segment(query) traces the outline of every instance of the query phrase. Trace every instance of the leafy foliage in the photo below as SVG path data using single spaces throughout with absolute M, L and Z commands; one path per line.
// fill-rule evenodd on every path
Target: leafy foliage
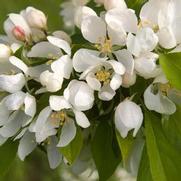
M 124 165 L 125 165 L 130 154 L 130 152 L 132 149 L 134 142 L 134 137 L 133 139 L 132 135 L 129 134 L 125 139 L 122 138 L 118 132 L 116 132 L 116 135 L 120 149 L 121 150 L 122 158 Z
M 6 143 L 1 146 L 0 147 L 0 178 L 7 172 L 10 167 L 16 156 L 17 149 L 18 147 L 18 142 L 13 142 L 10 140 L 9 139 Z
M 137 181 L 153 181 L 150 169 L 150 166 L 147 152 L 146 147 L 147 146 L 145 146 L 142 153 L 142 156 L 139 169 L 137 179 Z
M 181 53 L 172 53 L 168 54 L 164 54 L 160 55 L 160 63 L 163 69 L 163 70 L 171 84 L 176 88 L 180 90 L 181 90 L 181 83 L 180 79 L 181 71 Z
M 120 162 L 120 156 L 115 154 L 117 153 L 114 151 L 113 142 L 113 133 L 111 128 L 107 122 L 108 121 L 102 121 L 97 128 L 96 131 L 95 135 L 92 142 L 92 152 L 95 163 L 99 173 L 99 177 L 100 181 L 104 181 L 108 179 L 114 172 L 116 168 Z
M 180 174 L 181 166 L 181 162 L 180 153 L 172 143 L 168 141 L 168 140 L 165 135 L 162 127 L 161 120 L 157 116 L 152 113 L 148 112 L 146 112 L 145 117 L 145 123 L 146 143 L 147 151 L 149 160 L 152 177 L 154 181 L 171 181 L 169 180 L 179 181 L 181 176 Z

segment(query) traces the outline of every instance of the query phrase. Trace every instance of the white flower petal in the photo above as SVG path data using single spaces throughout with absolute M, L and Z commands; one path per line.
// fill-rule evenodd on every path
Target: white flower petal
M 41 73 L 40 77 L 40 81 L 42 85 L 46 87 L 47 90 L 51 92 L 55 92 L 61 89 L 62 87 L 63 79 L 64 78 L 59 75 L 55 73 L 50 72 L 47 70 L 48 71 L 43 71 L 45 72 Z
M 37 144 L 36 142 L 34 133 L 31 133 L 27 131 L 22 138 L 19 143 L 18 151 L 18 155 L 21 160 L 22 160 L 23 162 L 26 157 L 27 156 L 36 148 Z
M 48 119 L 52 111 L 50 107 L 47 107 L 43 109 L 40 113 L 38 117 L 34 126 L 35 127 L 35 131 L 38 132 L 40 129 L 41 131 L 42 124 L 43 126 Z
M 32 47 L 30 51 L 27 54 L 28 57 L 36 57 L 45 58 L 43 57 L 48 58 L 53 58 L 57 57 L 56 58 L 61 56 L 62 54 L 61 50 L 57 47 L 48 42 L 44 41 L 39 43 L 38 43 Z
M 122 86 L 126 88 L 127 88 L 135 84 L 136 82 L 136 75 L 135 70 L 132 74 L 126 73 L 124 74 L 122 82 Z
M 146 90 L 144 93 L 144 101 L 146 106 L 149 110 L 153 110 L 161 114 L 166 114 L 170 115 L 174 113 L 176 111 L 176 107 L 174 103 L 167 97 L 163 95 L 158 91 L 158 93 L 154 94 L 152 88 L 153 90 L 153 85 L 150 85 Z
M 158 67 L 156 63 L 156 62 L 159 57 L 157 54 L 150 52 L 149 52 L 142 54 L 140 57 L 136 58 L 135 59 L 135 69 L 139 75 L 143 76 L 145 78 L 150 78 L 155 75 L 153 74 Z
M 89 75 L 86 76 L 86 80 L 89 86 L 94 90 L 95 90 L 99 91 L 101 88 L 101 84 L 96 78 L 94 73 L 91 72 L 87 74 Z
M 24 104 L 24 100 L 26 95 L 24 92 L 20 91 L 15 93 L 14 93 L 6 97 L 6 99 L 5 103 L 6 107 L 10 110 L 17 110 Z
M 75 13 L 74 21 L 77 27 L 81 28 L 81 26 L 83 19 L 87 18 L 89 16 L 97 16 L 96 12 L 92 9 L 86 6 L 82 6 L 78 7 Z
M 114 60 L 109 60 L 108 62 L 111 64 L 115 72 L 116 73 L 120 75 L 123 75 L 124 74 L 126 70 L 124 66 L 121 62 L 118 62 Z
M 164 8 L 163 7 L 162 2 L 164 1 L 158 1 L 152 0 L 154 1 L 149 1 L 145 3 L 141 9 L 140 13 L 140 17 L 143 22 L 146 21 L 146 22 L 150 22 L 157 25 L 158 23 L 158 15 L 160 11 L 160 7 Z
M 8 59 L 11 55 L 11 51 L 10 47 L 4 44 L 0 43 L 0 60 L 4 59 Z
M 63 31 L 58 30 L 58 31 L 53 32 L 52 35 L 58 38 L 66 41 L 70 44 L 72 43 L 71 37 L 65 32 Z
M 81 30 L 84 38 L 90 42 L 93 43 L 100 43 L 104 41 L 106 37 L 106 25 L 104 21 L 100 18 L 96 16 L 88 16 L 87 18 L 83 19 L 81 27 Z
M 181 43 L 181 29 L 180 31 L 181 23 L 181 17 L 180 17 L 176 19 L 175 20 L 172 24 L 173 31 L 176 39 L 177 40 L 177 44 Z
M 39 143 L 43 141 L 50 136 L 55 135 L 56 135 L 57 131 L 55 128 L 58 126 L 54 124 L 53 123 L 51 119 L 50 120 L 50 116 L 52 112 L 53 111 L 49 108 L 51 107 L 47 107 L 43 109 L 40 113 L 36 121 L 35 125 L 34 126 L 33 124 L 31 129 L 34 133 L 35 131 L 36 141 Z
M 107 58 L 102 58 L 98 57 L 99 53 L 100 52 L 96 51 L 85 49 L 80 49 L 74 54 L 73 59 L 73 65 L 74 69 L 78 72 L 82 72 L 86 70 L 88 68 L 92 66 L 94 66 L 107 60 Z
M 63 109 L 67 109 L 71 108 L 71 106 L 67 100 L 62 96 L 50 96 L 49 102 L 51 109 L 55 111 L 59 111 Z
M 31 33 L 31 29 L 30 28 L 23 17 L 21 15 L 12 13 L 8 15 L 10 16 L 9 17 L 11 21 L 12 21 L 15 26 L 17 26 L 22 27 L 22 28 L 25 32 L 25 33 L 28 37 Z
M 71 55 L 71 49 L 69 43 L 66 41 L 53 36 L 48 36 L 47 38 L 49 42 L 57 47 L 58 47 L 63 50 L 69 55 Z
M 120 29 L 114 28 L 113 29 L 113 24 L 111 28 L 109 25 L 108 25 L 107 29 L 109 38 L 110 38 L 112 45 L 119 45 L 124 46 L 126 43 L 127 34 L 125 30 L 124 31 L 123 27 L 118 28 Z M 115 26 L 116 28 L 116 25 Z
M 57 147 L 64 147 L 66 146 L 75 138 L 76 134 L 76 127 L 74 121 L 75 120 L 69 119 L 68 121 L 67 119 L 63 126 L 61 132 L 59 143 L 58 142 Z
M 157 34 L 159 39 L 159 43 L 163 48 L 168 49 L 174 48 L 177 44 L 177 42 L 174 34 L 171 28 L 169 27 L 164 27 L 166 28 L 162 28 Z
M 134 55 L 138 57 L 140 55 L 141 49 L 140 42 L 139 41 L 133 34 L 129 33 L 127 37 L 127 42 L 126 43 L 128 51 L 132 53 Z
M 0 103 L 0 126 L 4 125 L 7 121 L 10 115 L 11 111 L 9 110 L 8 109 L 5 104 L 5 102 L 6 98 L 4 98 Z
M 115 123 L 116 127 L 123 138 L 125 138 L 127 135 L 128 131 L 134 129 L 133 137 L 134 135 L 135 137 L 137 132 L 141 126 L 143 119 L 143 114 L 141 109 L 138 105 L 133 102 L 129 100 L 124 100 L 126 101 L 121 102 L 116 109 L 115 116 Z
M 115 54 L 117 59 L 118 59 L 118 61 L 122 63 L 126 69 L 126 73 L 133 74 L 134 68 L 134 60 L 132 55 L 127 49 L 123 49 L 115 52 L 113 53 Z
M 101 91 L 99 91 L 98 95 L 99 99 L 103 100 L 104 101 L 108 101 L 112 100 L 113 96 L 114 97 L 116 93 L 108 84 L 107 86 L 103 86 L 101 89 Z
M 90 123 L 87 117 L 84 113 L 80 111 L 74 110 L 75 117 L 77 124 L 83 128 L 86 128 L 90 126 Z
M 1 89 L 8 92 L 12 93 L 16 92 L 20 90 L 24 87 L 25 83 L 25 78 L 23 74 L 21 73 L 14 75 L 0 75 L 0 89 Z
M 82 81 L 72 80 L 69 84 L 67 88 L 66 88 L 64 92 L 64 96 L 72 105 L 76 110 L 83 111 L 87 110 L 91 108 L 92 108 L 94 101 L 94 93 L 92 89 L 84 82 Z
M 72 71 L 72 62 L 71 58 L 67 55 L 65 55 L 63 56 L 57 60 L 55 61 L 51 64 L 51 68 L 53 71 L 54 72 L 59 75 L 67 79 L 69 79 Z
M 27 94 L 24 100 L 25 109 L 25 113 L 30 116 L 33 117 L 34 117 L 34 116 L 36 112 L 36 101 L 35 97 L 30 95 L 30 94 L 27 93 Z
M 49 164 L 51 169 L 53 169 L 57 168 L 59 164 L 60 164 L 62 160 L 62 156 L 59 151 L 57 147 L 56 146 L 58 142 L 57 137 L 53 136 L 50 138 L 50 144 L 48 144 L 47 149 L 47 153 Z
M 15 66 L 21 70 L 27 75 L 28 71 L 28 67 L 23 61 L 18 58 L 14 56 L 11 56 L 9 59 L 10 62 Z
M 130 52 L 134 54 L 133 55 L 137 56 L 137 57 L 142 53 L 154 50 L 158 42 L 158 38 L 156 34 L 155 34 L 151 28 L 145 27 L 147 28 L 143 28 L 138 31 L 135 37 L 134 36 L 129 34 L 128 36 L 127 43 L 127 47 Z
M 107 12 L 105 16 L 105 19 L 109 27 L 110 27 L 114 30 L 115 29 L 123 29 L 127 32 L 129 32 L 136 33 L 137 29 L 137 25 L 138 21 L 134 11 L 130 9 L 126 9 L 122 10 L 119 8 L 115 8 L 108 11 Z
M 4 126 L 0 128 L 0 135 L 4 136 L 2 137 L 6 137 L 8 138 L 13 136 L 18 132 L 21 127 L 23 122 L 29 119 L 29 115 L 28 117 L 26 114 L 25 115 L 23 111 L 14 111 L 16 112 L 12 113 L 7 122 Z
M 121 86 L 122 82 L 122 77 L 118 74 L 114 74 L 112 78 L 110 83 L 110 87 L 114 90 L 116 90 Z

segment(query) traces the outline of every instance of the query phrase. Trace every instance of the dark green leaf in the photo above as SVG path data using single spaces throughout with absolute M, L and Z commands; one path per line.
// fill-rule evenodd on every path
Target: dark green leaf
M 160 63 L 164 72 L 166 75 L 166 76 L 172 85 L 176 88 L 180 90 L 181 90 L 181 83 L 180 79 L 181 71 L 181 53 L 173 53 L 171 54 L 161 54 L 160 57 Z
M 79 155 L 83 145 L 83 138 L 82 133 L 79 127 L 78 129 L 77 127 L 77 131 L 76 136 L 72 142 L 71 140 L 71 142 L 68 146 L 60 148 L 60 151 L 65 157 L 69 163 L 70 164 L 72 164 L 76 159 Z
M 146 147 L 145 145 L 142 153 L 142 156 L 138 172 L 137 181 L 153 181 L 150 169 L 149 161 L 147 153 Z
M 152 177 L 154 181 L 169 181 L 173 180 L 176 181 L 180 181 L 181 175 L 181 171 L 180 173 L 181 167 L 181 160 L 180 153 L 174 145 L 169 142 L 164 133 L 160 118 L 155 115 L 151 112 L 146 112 L 145 115 L 145 125 L 146 141 L 147 151 L 149 159 L 151 172 L 152 173 Z
M 0 147 L 0 177 L 2 177 L 10 167 L 15 158 L 17 152 L 18 144 L 17 142 L 12 142 L 14 141 L 10 140 L 8 141 Z
M 120 155 L 117 155 L 115 151 L 114 152 L 113 133 L 112 128 L 108 125 L 107 121 L 101 121 L 101 122 L 97 128 L 96 131 L 95 135 L 92 142 L 92 152 L 95 163 L 99 173 L 99 180 L 102 181 L 106 181 L 114 172 L 120 162 Z

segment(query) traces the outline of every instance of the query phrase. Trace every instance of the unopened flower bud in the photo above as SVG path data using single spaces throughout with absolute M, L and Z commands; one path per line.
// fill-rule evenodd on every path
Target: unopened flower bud
M 43 29 L 47 29 L 47 19 L 44 13 L 41 11 L 32 7 L 28 7 L 25 11 L 24 13 L 23 11 L 23 15 L 28 23 L 30 27 L 34 28 Z
M 14 13 L 10 14 L 8 19 L 4 22 L 4 29 L 9 38 L 13 40 L 23 41 L 30 42 L 31 40 L 32 33 L 30 28 L 27 23 L 23 17 L 24 16 L 22 16 L 18 14 L 12 14 Z

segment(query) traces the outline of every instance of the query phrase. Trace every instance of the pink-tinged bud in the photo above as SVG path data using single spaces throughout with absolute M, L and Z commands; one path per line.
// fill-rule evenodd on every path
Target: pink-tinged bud
M 25 41 L 26 39 L 25 31 L 19 26 L 15 26 L 12 30 L 12 33 L 17 40 L 21 41 Z

